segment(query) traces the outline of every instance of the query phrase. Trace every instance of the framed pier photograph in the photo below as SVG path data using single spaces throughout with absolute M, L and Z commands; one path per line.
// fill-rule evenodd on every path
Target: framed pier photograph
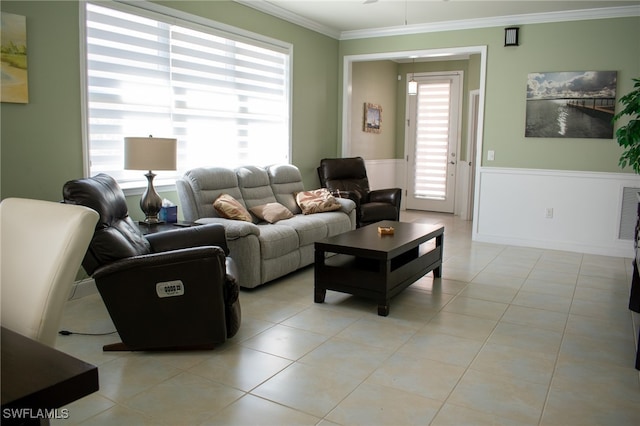
M 546 138 L 589 138 L 612 139 L 614 134 L 612 120 L 615 113 L 617 76 L 617 71 L 584 71 L 580 72 L 538 72 L 528 74 L 526 98 L 526 120 L 525 137 Z

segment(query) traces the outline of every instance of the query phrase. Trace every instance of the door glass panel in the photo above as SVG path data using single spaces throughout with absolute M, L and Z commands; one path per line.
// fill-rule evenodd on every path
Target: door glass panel
M 417 102 L 417 111 L 415 157 L 414 197 L 423 199 L 442 200 L 446 199 L 450 121 L 451 81 L 443 82 L 425 82 L 419 83 Z

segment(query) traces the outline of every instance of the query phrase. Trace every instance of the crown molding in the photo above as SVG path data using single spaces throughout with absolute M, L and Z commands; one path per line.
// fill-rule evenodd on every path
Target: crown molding
M 590 9 L 570 11 L 530 14 L 452 21 L 445 21 L 437 23 L 421 24 L 364 30 L 347 31 L 341 32 L 340 40 L 345 40 L 425 33 L 495 27 L 517 25 L 549 23 L 611 18 L 617 18 L 633 16 L 640 16 L 640 6 L 626 6 L 620 7 Z
M 436 32 L 460 30 L 517 25 L 564 22 L 572 21 L 640 16 L 640 5 L 617 7 L 531 14 L 514 15 L 508 16 L 439 22 L 435 23 L 408 25 L 360 30 L 346 31 L 340 31 L 288 11 L 272 3 L 266 1 L 246 0 L 234 0 L 235 2 L 308 29 L 338 40 L 349 40 Z
M 233 0 L 234 2 L 254 9 L 308 29 L 330 37 L 339 40 L 341 36 L 341 32 L 333 28 L 329 27 L 286 10 L 272 3 L 262 0 Z

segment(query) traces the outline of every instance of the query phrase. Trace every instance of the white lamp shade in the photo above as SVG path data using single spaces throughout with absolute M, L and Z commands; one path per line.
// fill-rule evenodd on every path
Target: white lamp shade
M 408 94 L 411 95 L 417 95 L 418 91 L 418 83 L 412 79 L 412 80 L 408 82 Z
M 124 160 L 124 169 L 129 170 L 176 170 L 177 154 L 177 140 L 173 138 L 135 137 L 125 137 Z

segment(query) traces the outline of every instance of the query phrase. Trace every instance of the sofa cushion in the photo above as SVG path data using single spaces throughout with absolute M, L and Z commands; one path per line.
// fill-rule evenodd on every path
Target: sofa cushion
M 261 251 L 260 255 L 262 259 L 273 259 L 298 250 L 299 244 L 298 236 L 295 230 L 291 227 L 278 224 L 263 224 L 258 226 L 260 230 L 260 234 L 259 239 Z
M 293 217 L 292 212 L 280 203 L 268 203 L 263 205 L 253 207 L 250 209 L 251 213 L 252 213 L 260 219 L 273 224 L 281 220 L 286 219 Z
M 295 199 L 295 193 L 304 191 L 303 181 L 299 169 L 291 164 L 286 164 L 268 166 L 267 171 L 271 187 L 278 202 L 288 208 L 292 213 L 297 214 L 302 213 Z
M 298 235 L 299 245 L 302 246 L 309 244 L 311 244 L 328 236 L 328 230 L 325 216 L 319 217 L 321 215 L 308 215 L 298 214 L 291 218 L 280 222 L 280 224 L 292 227 Z M 339 215 L 344 217 L 344 214 L 340 213 Z
M 338 210 L 341 206 L 330 193 L 326 188 L 320 188 L 320 189 L 309 191 L 303 191 L 296 194 L 296 201 L 302 211 L 305 215 L 309 214 L 332 211 Z
M 245 205 L 249 210 L 253 207 L 263 205 L 269 203 L 277 202 L 269 183 L 269 178 L 265 169 L 254 166 L 246 166 L 235 169 L 237 175 L 239 188 Z
M 221 194 L 226 193 L 238 200 L 242 200 L 242 195 L 238 186 L 237 174 L 231 169 L 220 167 L 211 167 L 209 168 L 198 168 L 187 171 L 181 179 L 176 184 L 180 198 L 181 206 L 185 220 L 190 221 L 194 221 L 201 218 L 214 217 L 220 217 L 214 208 L 213 203 Z
M 253 221 L 251 215 L 241 203 L 233 197 L 228 194 L 222 194 L 214 201 L 213 205 L 216 211 L 220 216 L 228 219 L 245 221 L 249 222 Z

